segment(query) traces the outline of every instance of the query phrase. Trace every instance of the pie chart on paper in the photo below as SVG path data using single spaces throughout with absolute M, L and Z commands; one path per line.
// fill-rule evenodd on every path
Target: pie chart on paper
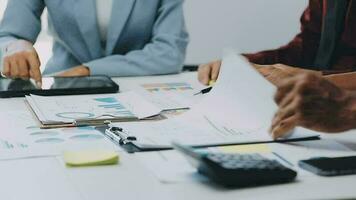
M 57 113 L 56 116 L 61 118 L 68 119 L 78 119 L 91 118 L 95 116 L 93 113 L 79 112 L 65 112 L 61 113 Z

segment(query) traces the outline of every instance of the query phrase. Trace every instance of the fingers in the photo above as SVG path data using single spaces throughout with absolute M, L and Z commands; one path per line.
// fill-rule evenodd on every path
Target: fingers
M 8 56 L 4 58 L 3 71 L 2 70 L 3 75 L 9 78 L 18 78 L 27 79 L 32 78 L 37 82 L 41 83 L 40 61 L 36 53 L 37 52 L 30 51 L 26 51 L 24 52 L 16 53 L 12 55 Z
M 209 65 L 201 65 L 198 70 L 198 79 L 202 84 L 207 85 L 208 85 L 211 75 L 211 69 Z
M 279 110 L 272 121 L 271 132 L 272 138 L 276 139 L 285 135 L 294 128 L 298 125 L 303 125 L 303 123 L 306 119 L 310 119 L 311 116 L 305 115 L 305 109 L 308 104 L 310 98 L 313 97 L 314 93 L 308 93 L 308 88 L 313 87 L 313 78 L 309 75 L 301 75 L 290 79 L 279 86 L 278 90 L 275 97 L 275 101 L 279 106 Z
M 3 67 L 2 74 L 6 77 L 7 77 L 11 76 L 10 69 L 10 63 L 9 59 L 5 57 L 3 63 Z
M 36 82 L 41 82 L 40 64 L 38 56 L 36 51 L 33 47 L 33 45 L 31 42 L 24 40 L 17 40 L 7 46 L 4 56 L 4 60 L 2 74 L 9 78 L 20 78 L 25 79 L 32 78 L 36 80 Z
M 198 73 L 198 79 L 202 84 L 207 85 L 208 85 L 210 80 L 214 80 L 214 82 L 217 78 L 218 77 L 221 65 L 221 61 L 215 61 L 213 62 L 199 66 Z
M 296 86 L 294 81 L 291 81 L 283 87 L 279 88 L 275 96 L 275 102 L 282 108 L 290 104 L 298 96 L 301 89 L 301 88 Z
M 19 74 L 18 64 L 16 59 L 11 59 L 10 62 L 10 67 L 11 65 L 10 72 L 10 77 L 13 78 L 18 78 Z
M 278 87 L 277 91 L 274 98 L 276 103 L 279 105 L 281 104 L 283 100 L 286 101 L 287 100 L 284 100 L 292 91 L 295 91 L 295 89 L 298 84 L 297 84 L 300 79 L 298 75 L 297 77 L 289 78 L 281 82 L 281 83 Z
M 294 86 L 294 82 L 290 81 L 292 82 L 288 82 L 288 83 L 283 85 L 279 87 L 275 95 L 274 99 L 277 104 L 280 105 L 283 100 L 289 95 Z
M 212 66 L 210 79 L 214 81 L 216 81 L 218 77 L 220 70 L 221 63 L 220 61 L 216 61 Z
M 284 107 L 280 107 L 279 111 L 276 114 L 272 122 L 272 129 L 279 123 L 285 119 L 286 119 L 294 115 L 296 115 L 300 108 L 300 100 L 298 97 L 293 99 L 292 103 L 289 104 Z
M 297 117 L 300 110 L 301 98 L 299 94 L 299 87 L 294 84 L 296 82 L 293 80 L 286 82 L 282 87 L 280 87 L 275 97 L 276 101 L 279 105 L 279 110 L 276 114 L 272 122 L 272 125 L 270 131 L 271 134 L 274 139 L 277 139 L 287 134 L 296 127 L 299 122 Z
M 286 135 L 296 127 L 299 123 L 298 107 L 299 103 L 297 99 L 291 104 L 289 105 L 285 108 L 280 109 L 280 110 L 275 116 L 273 120 L 270 132 L 273 139 L 277 139 L 282 137 Z
M 271 130 L 271 135 L 273 139 L 277 139 L 282 137 L 289 133 L 291 131 L 296 127 L 298 123 L 297 117 L 298 116 L 294 115 L 281 121 L 274 126 Z
M 29 69 L 27 61 L 24 59 L 19 59 L 17 63 L 18 63 L 18 77 L 23 79 L 25 80 L 29 79 L 30 75 L 29 73 Z
M 29 74 L 30 72 L 30 77 L 34 79 L 40 88 L 42 84 L 42 77 L 40 69 L 40 62 L 38 57 L 36 53 L 31 53 L 28 57 L 28 62 L 30 67 Z

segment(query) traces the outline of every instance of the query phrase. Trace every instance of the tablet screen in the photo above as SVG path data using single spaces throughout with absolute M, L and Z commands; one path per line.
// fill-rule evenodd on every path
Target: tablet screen
M 42 80 L 42 88 L 37 88 L 35 83 L 33 80 L 11 79 L 0 78 L 0 93 L 8 95 L 11 94 L 10 96 L 23 96 L 29 93 L 40 93 L 46 95 L 52 95 L 55 90 L 55 95 L 66 94 L 72 90 L 71 94 L 75 94 L 76 91 L 80 94 L 84 94 L 88 92 L 91 93 L 95 93 L 93 89 L 108 89 L 112 92 L 116 92 L 118 90 L 118 86 L 108 77 L 104 76 L 91 76 L 87 77 L 44 77 Z M 97 90 L 97 93 L 103 93 L 99 90 Z M 21 95 L 17 94 L 24 93 Z

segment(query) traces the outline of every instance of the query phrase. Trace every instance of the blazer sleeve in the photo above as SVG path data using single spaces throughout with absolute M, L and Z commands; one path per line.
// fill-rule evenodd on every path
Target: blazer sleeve
M 281 63 L 292 66 L 299 67 L 312 68 L 316 54 L 319 44 L 321 32 L 322 16 L 323 16 L 322 9 L 322 0 L 310 0 L 308 8 L 304 12 L 300 20 L 301 24 L 301 29 L 300 33 L 296 35 L 294 39 L 286 45 L 274 50 L 269 50 L 256 53 L 252 54 L 244 54 L 251 62 L 264 65 Z
M 8 44 L 15 40 L 22 39 L 35 43 L 36 40 L 41 30 L 41 16 L 43 12 L 45 6 L 43 0 L 9 0 L 2 20 L 0 26 L 0 49 L 1 57 L 2 59 L 4 50 Z M 2 67 L 2 61 L 1 64 Z
M 183 0 L 162 0 L 153 29 L 151 41 L 140 50 L 134 50 L 124 55 L 113 55 L 82 64 L 89 68 L 92 75 L 127 76 L 153 75 L 164 74 L 179 73 L 182 69 L 185 58 L 185 54 L 188 41 L 188 36 L 185 27 L 182 4 L 183 4 Z

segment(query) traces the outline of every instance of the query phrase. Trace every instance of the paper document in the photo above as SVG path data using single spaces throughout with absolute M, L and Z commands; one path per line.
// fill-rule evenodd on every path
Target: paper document
M 196 101 L 200 99 L 193 95 L 196 93 L 197 89 L 190 84 L 185 82 L 170 82 L 168 83 L 157 83 L 143 84 L 138 90 L 134 90 L 137 92 L 147 100 L 163 111 L 171 110 L 186 109 L 190 108 Z
M 41 123 L 45 125 L 50 124 L 72 123 L 77 120 L 82 120 L 89 119 L 87 120 L 104 119 L 120 119 L 124 120 L 143 119 L 154 116 L 159 115 L 161 111 L 157 107 L 146 101 L 140 96 L 133 92 L 126 92 L 126 93 L 102 95 L 65 96 L 55 97 L 46 97 L 33 95 L 25 97 Z
M 52 129 L 40 129 L 37 125 L 30 112 L 22 111 L 20 112 L 4 112 L 0 113 L 1 136 L 0 137 L 0 160 L 18 159 L 22 158 L 56 156 L 61 154 L 65 150 L 75 150 L 98 149 L 98 148 L 111 151 L 121 150 L 119 148 L 99 132 L 93 127 L 81 127 Z
M 143 144 L 169 146 L 173 140 L 187 145 L 201 146 L 264 142 L 269 142 L 273 141 L 268 132 L 273 116 L 277 109 L 273 99 L 276 88 L 261 75 L 243 58 L 239 56 L 231 54 L 224 58 L 219 78 L 211 92 L 204 98 L 200 104 L 194 107 L 186 113 L 174 118 L 159 122 L 147 123 L 123 123 L 117 124 L 139 139 L 134 143 L 138 146 L 145 146 Z M 301 139 L 319 136 L 315 132 L 300 128 L 298 128 L 286 138 L 280 140 Z
M 192 166 L 186 159 L 182 154 L 176 151 L 158 151 L 156 152 L 149 152 L 140 154 L 133 154 L 133 158 L 134 157 L 145 167 L 154 175 L 157 180 L 164 184 L 171 184 L 183 182 L 190 182 L 193 180 L 196 182 L 209 182 L 208 178 L 197 173 L 197 169 Z

